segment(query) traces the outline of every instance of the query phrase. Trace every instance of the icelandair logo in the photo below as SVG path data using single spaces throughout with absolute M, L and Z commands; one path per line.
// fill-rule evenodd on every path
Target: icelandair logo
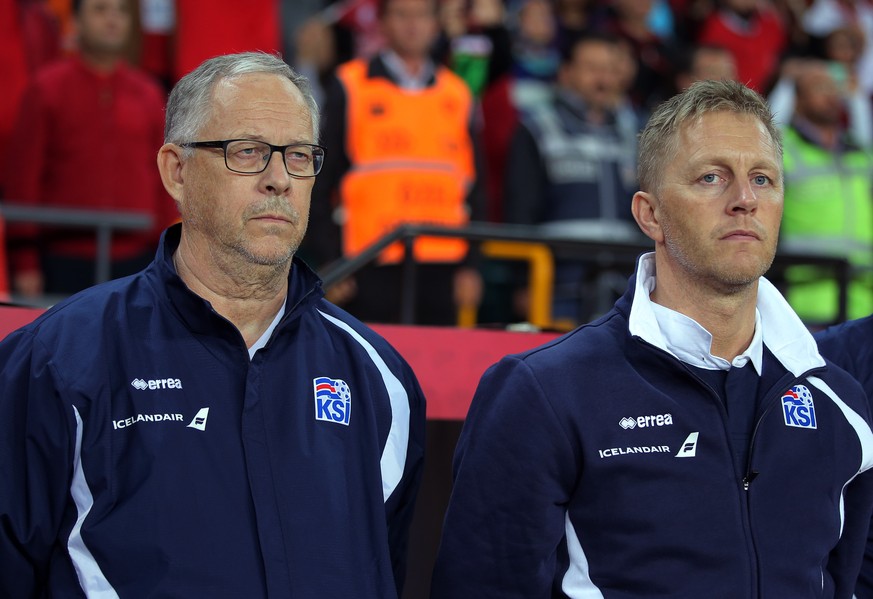
M 679 451 L 675 457 L 680 458 L 686 458 L 695 457 L 699 433 L 697 432 L 691 432 L 683 443 Z
M 173 379 L 162 379 L 144 380 L 140 378 L 136 378 L 130 383 L 134 388 L 139 390 L 178 389 L 182 389 L 182 385 L 181 380 L 177 378 Z
M 622 455 L 637 454 L 664 453 L 670 453 L 670 447 L 665 445 L 660 446 L 645 446 L 625 447 L 611 448 L 598 450 L 601 458 L 608 458 Z
M 348 426 L 350 421 L 351 401 L 350 389 L 347 383 L 340 379 L 334 379 L 327 377 L 315 377 L 313 381 L 315 409 L 315 420 L 341 424 Z
M 171 414 L 167 413 L 156 413 L 154 414 L 139 414 L 123 419 L 113 420 L 113 428 L 117 430 L 130 427 L 138 423 L 146 423 L 169 422 L 183 421 L 183 415 L 176 413 Z
M 127 418 L 112 420 L 114 430 L 129 428 L 136 424 L 143 423 L 167 423 L 184 422 L 185 419 L 182 413 L 160 413 L 144 414 L 140 413 Z M 187 426 L 201 431 L 205 431 L 209 407 L 201 408 Z
M 205 431 L 208 416 L 209 408 L 205 407 L 206 408 L 201 408 L 192 420 L 187 426 L 189 428 L 194 428 L 201 431 Z
M 600 458 L 607 458 L 626 455 L 639 454 L 651 454 L 664 453 L 668 454 L 672 453 L 670 446 L 666 445 L 652 445 L 648 446 L 636 446 L 611 448 L 598 450 Z M 695 457 L 699 432 L 692 432 L 687 437 L 675 455 L 678 458 Z

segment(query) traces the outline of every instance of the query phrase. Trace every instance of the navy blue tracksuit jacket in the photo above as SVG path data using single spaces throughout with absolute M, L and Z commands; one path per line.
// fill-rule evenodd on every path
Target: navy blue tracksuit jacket
M 60 304 L 0 344 L 0 596 L 20 598 L 45 595 L 56 597 L 394 598 L 402 578 L 407 532 L 423 460 L 424 400 L 410 367 L 379 335 L 323 299 L 319 279 L 299 260 L 293 263 L 284 315 L 267 344 L 250 359 L 241 334 L 202 299 L 189 291 L 174 271 L 171 257 L 180 237 L 178 225 L 166 231 L 155 261 L 143 273 L 86 290 Z

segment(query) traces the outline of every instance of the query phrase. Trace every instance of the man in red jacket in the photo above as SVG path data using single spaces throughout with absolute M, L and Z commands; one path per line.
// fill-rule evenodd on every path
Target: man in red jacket
M 26 91 L 4 161 L 7 202 L 44 206 L 147 213 L 153 220 L 153 230 L 114 234 L 111 247 L 112 277 L 123 276 L 139 270 L 151 261 L 161 228 L 176 217 L 174 205 L 163 189 L 154 167 L 156 153 L 162 142 L 164 94 L 155 82 L 126 64 L 123 58 L 130 34 L 132 17 L 127 0 L 75 0 L 73 6 L 77 30 L 78 54 L 38 70 Z M 97 236 L 89 229 L 38 228 L 30 226 L 9 227 L 13 290 L 30 297 L 43 293 L 68 294 L 93 284 Z

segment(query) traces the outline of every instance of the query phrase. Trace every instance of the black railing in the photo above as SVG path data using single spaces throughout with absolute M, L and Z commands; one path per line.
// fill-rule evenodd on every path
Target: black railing
M 376 260 L 380 253 L 391 244 L 399 241 L 405 245 L 400 323 L 414 325 L 416 263 L 411 250 L 417 236 L 464 238 L 474 244 L 489 240 L 541 243 L 564 255 L 576 255 L 597 270 L 621 269 L 630 275 L 640 254 L 654 249 L 654 242 L 642 235 L 631 237 L 621 236 L 610 238 L 604 235 L 570 235 L 560 236 L 546 233 L 538 226 L 504 225 L 484 223 L 472 223 L 462 228 L 450 228 L 428 225 L 403 225 L 381 238 L 354 257 L 334 262 L 320 272 L 326 288 L 331 286 Z M 808 265 L 822 267 L 832 272 L 839 289 L 838 312 L 836 322 L 842 322 L 847 318 L 848 287 L 850 276 L 850 265 L 845 258 L 808 253 L 780 251 L 776 255 L 768 276 L 777 282 L 782 280 L 785 269 L 795 265 Z
M 150 229 L 154 224 L 152 216 L 146 213 L 121 211 L 108 211 L 84 209 L 43 207 L 15 204 L 3 202 L 0 206 L 0 214 L 7 223 L 19 222 L 62 227 L 94 229 L 96 237 L 95 284 L 109 280 L 111 271 L 111 238 L 114 230 L 141 231 Z

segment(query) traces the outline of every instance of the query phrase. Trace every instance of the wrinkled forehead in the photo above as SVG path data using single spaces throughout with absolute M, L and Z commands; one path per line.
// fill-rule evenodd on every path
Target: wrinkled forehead
M 774 139 L 770 129 L 756 115 L 728 110 L 720 110 L 701 114 L 691 118 L 677 126 L 672 144 L 674 151 L 668 161 L 695 158 L 704 159 L 715 156 L 753 157 L 757 162 L 782 172 L 782 156 L 778 139 Z
M 229 120 L 237 120 L 242 119 L 266 122 L 270 119 L 280 122 L 303 120 L 311 130 L 312 115 L 303 93 L 292 81 L 280 75 L 261 73 L 248 73 L 219 79 L 214 84 L 211 92 L 208 112 L 203 127 Z

